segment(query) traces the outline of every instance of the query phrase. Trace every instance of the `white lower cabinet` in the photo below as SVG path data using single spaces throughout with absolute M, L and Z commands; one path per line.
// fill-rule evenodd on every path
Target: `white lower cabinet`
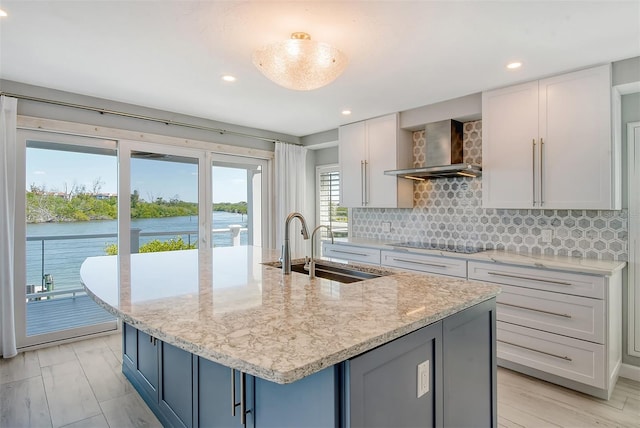
M 408 252 L 409 251 L 395 251 L 381 250 L 381 265 L 398 268 L 419 271 L 427 273 L 466 278 L 467 274 L 467 262 L 466 260 Z
M 500 295 L 498 304 L 501 314 L 501 320 L 510 323 L 602 344 L 604 343 L 605 335 L 604 327 L 606 326 L 604 300 L 588 298 L 506 285 L 502 285 L 502 291 Z
M 396 268 L 494 283 L 502 285 L 502 291 L 497 298 L 497 347 L 498 365 L 601 398 L 609 399 L 617 379 L 622 357 L 622 287 L 621 270 L 609 276 L 585 274 L 530 267 L 467 260 L 463 258 L 441 256 L 408 251 L 389 250 L 346 243 L 331 244 L 323 242 L 323 256 Z
M 602 389 L 606 389 L 605 358 L 605 345 L 584 341 L 504 322 L 497 321 L 497 348 L 498 358 L 516 363 L 564 378 Z M 498 305 L 498 321 L 500 318 L 500 305 Z
M 510 265 L 500 265 L 493 263 L 474 262 L 470 261 L 468 268 L 469 279 L 490 282 L 558 293 L 589 297 L 599 299 L 604 299 L 606 290 L 604 276 L 578 274 L 574 273 L 553 271 L 540 268 L 528 268 Z
M 497 344 L 498 364 L 536 377 L 593 395 L 608 399 L 616 382 L 621 363 L 621 275 L 620 270 L 611 276 L 590 275 L 469 261 L 468 266 L 468 278 L 502 285 L 503 290 L 497 299 Z
M 322 247 L 322 256 L 328 258 L 334 258 L 348 261 L 352 261 L 362 263 L 373 264 L 380 265 L 380 256 L 381 250 L 376 248 L 365 247 L 342 243 L 336 243 L 332 244 L 323 240 Z

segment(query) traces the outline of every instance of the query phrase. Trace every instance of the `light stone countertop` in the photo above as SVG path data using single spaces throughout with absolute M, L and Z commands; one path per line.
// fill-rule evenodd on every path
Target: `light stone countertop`
M 122 279 L 118 290 L 117 256 L 89 257 L 81 266 L 81 278 L 86 290 L 99 304 L 131 325 L 159 339 L 210 360 L 277 383 L 290 383 L 367 351 L 497 295 L 501 288 L 491 284 L 385 269 L 362 265 L 362 270 L 386 272 L 390 275 L 349 284 L 344 284 L 293 272 L 285 277 L 279 269 L 261 263 L 278 260 L 279 252 L 255 247 L 240 246 L 222 248 L 139 254 L 132 255 L 120 273 Z
M 562 256 L 551 256 L 510 252 L 502 250 L 488 250 L 472 254 L 459 253 L 437 250 L 418 249 L 393 246 L 400 241 L 390 241 L 361 238 L 347 238 L 334 241 L 338 244 L 348 245 L 394 251 L 409 252 L 483 262 L 488 262 L 528 267 L 532 267 L 588 274 L 608 276 L 626 267 L 626 261 L 614 261 Z

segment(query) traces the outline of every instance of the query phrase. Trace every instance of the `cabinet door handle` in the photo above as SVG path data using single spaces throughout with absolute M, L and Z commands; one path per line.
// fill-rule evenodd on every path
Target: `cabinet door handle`
M 361 205 L 365 207 L 365 196 L 364 189 L 365 183 L 364 160 L 361 160 Z
M 488 274 L 498 276 L 512 278 L 528 280 L 547 283 L 560 285 L 571 286 L 574 284 L 562 281 L 558 281 L 543 279 L 528 277 L 494 272 L 489 271 Z
M 247 412 L 246 407 L 246 374 L 241 371 L 240 388 L 240 393 L 241 397 L 240 406 L 240 414 L 241 424 L 246 427 L 246 416 Z
M 529 347 L 498 339 L 498 340 L 495 341 L 502 343 L 517 347 L 535 352 L 550 356 L 568 361 L 573 361 L 570 357 L 566 356 L 563 356 L 543 351 Z
M 369 255 L 365 253 L 361 253 L 355 252 L 346 251 L 331 249 L 330 251 L 332 252 L 346 254 L 362 256 L 366 257 L 369 256 Z
M 367 170 L 368 163 L 365 159 L 364 164 L 364 182 L 363 180 L 364 186 L 364 206 L 368 205 L 368 192 L 367 179 L 368 175 Z
M 533 207 L 536 203 L 536 190 L 535 181 L 536 183 L 535 176 L 535 162 L 536 144 L 535 139 L 532 139 L 532 196 Z
M 447 266 L 445 265 L 430 263 L 418 261 L 403 259 L 393 258 L 394 261 L 402 262 L 407 263 L 422 265 L 434 267 L 443 268 L 447 268 Z
M 236 402 L 235 398 L 236 394 L 235 369 L 231 368 L 231 394 L 232 412 L 232 416 L 235 417 L 236 415 L 236 407 L 240 406 L 240 418 L 242 426 L 246 426 L 246 414 L 250 412 L 246 408 L 246 374 L 240 371 L 240 403 Z
M 235 369 L 231 368 L 231 400 L 232 412 L 232 416 L 236 417 L 236 407 L 241 406 L 239 405 L 241 404 L 236 402 L 236 388 L 235 373 Z
M 540 170 L 540 206 L 542 207 L 544 203 L 544 199 L 543 194 L 544 188 L 543 179 L 544 181 L 543 170 L 543 151 L 544 143 L 543 138 L 540 138 L 540 156 L 539 160 Z
M 543 310 L 529 307 L 517 305 L 503 302 L 498 302 L 499 305 L 509 306 L 511 307 L 523 309 L 552 315 L 567 318 L 571 320 L 572 316 L 568 314 L 564 314 L 550 311 Z

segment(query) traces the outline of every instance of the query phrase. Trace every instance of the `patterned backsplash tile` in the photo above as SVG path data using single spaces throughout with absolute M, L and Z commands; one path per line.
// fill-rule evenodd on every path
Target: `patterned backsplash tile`
M 472 246 L 488 249 L 503 249 L 533 254 L 560 255 L 608 260 L 628 260 L 628 211 L 509 209 L 482 209 L 482 178 L 466 178 L 462 177 L 416 182 L 414 186 L 414 209 L 387 209 L 357 208 L 352 210 L 352 234 L 357 237 L 406 241 L 434 242 L 442 245 Z M 482 121 L 464 123 L 464 162 L 481 164 Z M 413 133 L 414 149 L 414 166 L 418 167 L 424 164 L 425 131 L 417 131 Z M 550 243 L 542 243 L 542 230 L 552 230 L 552 239 Z M 391 232 L 385 234 L 382 230 L 382 222 L 391 222 Z

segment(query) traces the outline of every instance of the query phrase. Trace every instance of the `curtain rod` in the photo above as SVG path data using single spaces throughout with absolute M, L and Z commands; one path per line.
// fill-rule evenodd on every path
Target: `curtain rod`
M 225 134 L 249 138 L 274 143 L 279 142 L 301 146 L 302 144 L 290 142 L 272 138 L 268 138 L 240 132 L 192 124 L 170 120 L 141 115 L 106 109 L 59 101 L 28 96 L 0 91 L 0 96 L 6 96 L 24 100 L 37 102 L 85 110 L 93 111 L 98 113 L 131 118 L 153 122 L 162 123 L 166 125 L 171 125 L 213 132 L 223 135 Z

